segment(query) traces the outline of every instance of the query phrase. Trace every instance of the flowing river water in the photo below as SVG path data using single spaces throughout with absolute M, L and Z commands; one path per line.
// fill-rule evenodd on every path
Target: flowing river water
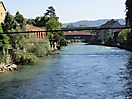
M 128 51 L 119 49 L 118 48 L 101 46 L 93 45 L 86 45 L 82 43 L 78 43 L 80 44 L 70 44 L 66 47 L 59 51 L 58 51 L 53 55 L 46 58 L 41 59 L 34 65 L 21 66 L 19 70 L 16 72 L 9 72 L 2 74 L 0 74 L 0 99 L 131 99 L 132 97 L 132 53 Z

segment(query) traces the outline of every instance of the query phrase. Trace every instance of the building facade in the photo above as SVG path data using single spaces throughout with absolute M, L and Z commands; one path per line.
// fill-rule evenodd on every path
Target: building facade
M 4 22 L 5 17 L 6 13 L 6 9 L 3 3 L 4 2 L 0 2 L 0 23 Z
M 110 30 L 110 34 L 108 34 L 109 30 L 109 29 L 103 29 L 101 30 L 100 31 L 100 37 L 101 41 L 109 40 L 108 39 L 108 35 L 109 35 L 113 36 L 112 35 L 114 36 L 114 33 L 115 29 L 110 29 Z M 104 24 L 99 27 L 102 28 L 114 28 L 121 27 L 121 25 L 117 20 L 116 22 L 113 18 L 112 20 L 108 21 Z

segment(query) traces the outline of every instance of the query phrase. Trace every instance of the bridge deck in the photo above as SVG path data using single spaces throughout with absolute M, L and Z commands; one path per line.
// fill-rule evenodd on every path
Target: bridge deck
M 59 30 L 52 30 L 38 31 L 29 31 L 19 32 L 15 32 L 1 33 L 2 34 L 12 34 L 25 33 L 30 33 L 43 32 L 52 32 L 65 31 L 76 31 L 89 30 L 100 30 L 113 29 L 128 29 L 132 28 L 132 27 L 121 27 L 107 28 L 93 27 L 76 27 L 72 28 L 62 28 Z

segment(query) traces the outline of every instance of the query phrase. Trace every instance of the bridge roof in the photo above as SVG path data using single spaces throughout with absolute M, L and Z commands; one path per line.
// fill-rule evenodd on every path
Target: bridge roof
M 70 35 L 87 35 L 91 36 L 92 35 L 88 32 L 64 32 L 64 35 L 67 35 L 65 36 Z
M 124 29 L 115 29 L 114 33 L 118 33 Z M 121 25 L 121 27 L 127 27 L 127 25 Z

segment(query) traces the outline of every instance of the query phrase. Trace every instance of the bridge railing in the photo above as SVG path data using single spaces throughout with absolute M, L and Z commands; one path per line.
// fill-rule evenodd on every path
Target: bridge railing
M 51 33 L 62 31 L 77 31 L 90 30 L 100 30 L 113 29 L 131 29 L 132 27 L 119 27 L 107 28 L 93 27 L 76 27 L 72 28 L 62 28 L 59 30 L 52 30 L 38 31 L 28 31 L 18 32 L 14 32 L 0 33 L 3 34 L 13 34 L 26 33 L 36 33 L 39 32 L 37 33 L 42 32 L 53 32 Z

